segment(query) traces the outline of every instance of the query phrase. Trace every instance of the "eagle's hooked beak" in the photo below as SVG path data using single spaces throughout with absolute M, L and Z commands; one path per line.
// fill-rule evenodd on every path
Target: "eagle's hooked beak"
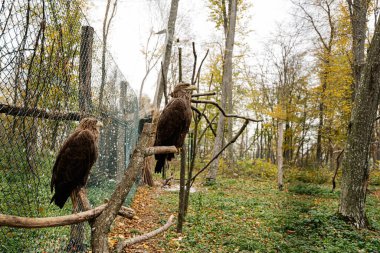
M 103 123 L 101 121 L 97 121 L 96 126 L 97 127 L 103 127 Z

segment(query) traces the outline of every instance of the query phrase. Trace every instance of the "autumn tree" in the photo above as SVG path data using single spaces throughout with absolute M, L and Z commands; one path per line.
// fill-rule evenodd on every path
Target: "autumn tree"
M 172 0 L 171 2 L 168 21 L 166 29 L 165 47 L 163 55 L 162 66 L 158 76 L 157 84 L 153 103 L 156 108 L 160 107 L 161 102 L 164 92 L 165 80 L 164 80 L 168 73 L 172 52 L 172 49 L 174 41 L 174 35 L 177 17 L 178 8 L 179 0 Z

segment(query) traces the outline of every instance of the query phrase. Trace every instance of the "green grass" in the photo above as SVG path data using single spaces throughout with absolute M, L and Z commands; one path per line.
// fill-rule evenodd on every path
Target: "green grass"
M 236 179 L 219 179 L 216 185 L 199 188 L 200 191 L 191 195 L 191 204 L 181 241 L 176 239 L 180 237 L 172 229 L 161 243 L 167 252 L 380 252 L 380 221 L 379 200 L 372 195 L 368 195 L 367 206 L 367 212 L 374 230 L 357 230 L 340 219 L 336 214 L 338 208 L 339 192 L 331 193 L 330 185 L 318 185 L 310 183 L 294 182 L 287 184 L 285 191 L 279 192 L 276 188 L 275 180 L 262 180 L 247 178 L 240 178 Z M 176 193 L 167 193 L 160 198 L 161 209 L 169 206 L 172 212 L 176 212 L 178 198 Z

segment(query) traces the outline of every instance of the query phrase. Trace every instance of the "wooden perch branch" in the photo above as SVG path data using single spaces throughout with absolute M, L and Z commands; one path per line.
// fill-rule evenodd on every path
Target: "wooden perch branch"
M 157 146 L 153 147 L 150 147 L 145 149 L 144 155 L 145 157 L 157 154 L 163 154 L 174 153 L 178 153 L 178 151 L 176 147 L 174 146 Z
M 169 229 L 169 227 L 173 225 L 174 223 L 173 221 L 174 217 L 172 214 L 165 225 L 155 230 L 145 234 L 119 242 L 116 248 L 116 252 L 122 252 L 123 249 L 128 246 L 147 240 Z
M 0 214 L 0 226 L 4 226 L 22 228 L 37 228 L 52 227 L 68 225 L 74 224 L 86 221 L 94 218 L 100 215 L 106 206 L 106 204 L 97 207 L 93 209 L 83 212 L 57 217 L 35 218 L 14 216 L 10 215 L 6 215 Z
M 191 178 L 192 184 L 191 182 L 191 187 L 192 185 L 197 176 L 207 169 L 212 162 L 230 145 L 234 143 L 237 139 L 240 136 L 247 126 L 250 120 L 248 119 L 246 119 L 244 123 L 240 129 L 232 139 L 216 154 L 206 165 Z
M 253 122 L 262 122 L 263 120 L 252 119 L 252 118 L 247 117 L 235 114 L 226 114 L 224 110 L 223 110 L 219 104 L 213 101 L 207 100 L 196 100 L 192 99 L 191 102 L 194 103 L 212 104 L 218 108 L 222 113 L 225 117 L 231 117 L 244 119 Z
M 207 96 L 211 96 L 216 95 L 216 92 L 207 92 L 205 93 L 200 93 L 192 94 L 191 97 L 196 97 Z
M 41 228 L 62 226 L 75 224 L 86 221 L 91 220 L 99 216 L 104 210 L 107 204 L 103 204 L 90 210 L 69 215 L 54 217 L 34 218 L 0 214 L 0 227 L 3 226 L 13 227 L 20 228 Z M 118 214 L 119 215 L 127 218 L 132 219 L 135 213 L 133 209 L 125 207 L 122 207 Z

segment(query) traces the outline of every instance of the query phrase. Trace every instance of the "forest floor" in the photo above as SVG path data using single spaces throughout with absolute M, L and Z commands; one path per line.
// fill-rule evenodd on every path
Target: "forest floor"
M 150 252 L 260 252 L 380 252 L 380 190 L 371 187 L 367 202 L 367 214 L 372 227 L 368 230 L 358 230 L 347 224 L 336 215 L 340 191 L 331 192 L 331 186 L 299 182 L 287 183 L 284 191 L 278 192 L 274 179 L 234 178 L 236 179 L 219 178 L 217 184 L 210 186 L 197 186 L 198 191 L 191 194 L 191 202 L 183 234 L 176 234 L 175 225 L 165 232 L 148 241 L 137 244 L 125 251 L 137 253 Z M 178 207 L 178 192 L 165 191 L 158 186 L 151 188 L 144 186 L 139 188 L 132 204 L 132 208 L 136 210 L 136 218 L 132 220 L 118 218 L 110 235 L 110 243 L 114 244 L 119 238 L 127 238 L 151 231 L 163 225 L 171 214 L 175 214 Z

